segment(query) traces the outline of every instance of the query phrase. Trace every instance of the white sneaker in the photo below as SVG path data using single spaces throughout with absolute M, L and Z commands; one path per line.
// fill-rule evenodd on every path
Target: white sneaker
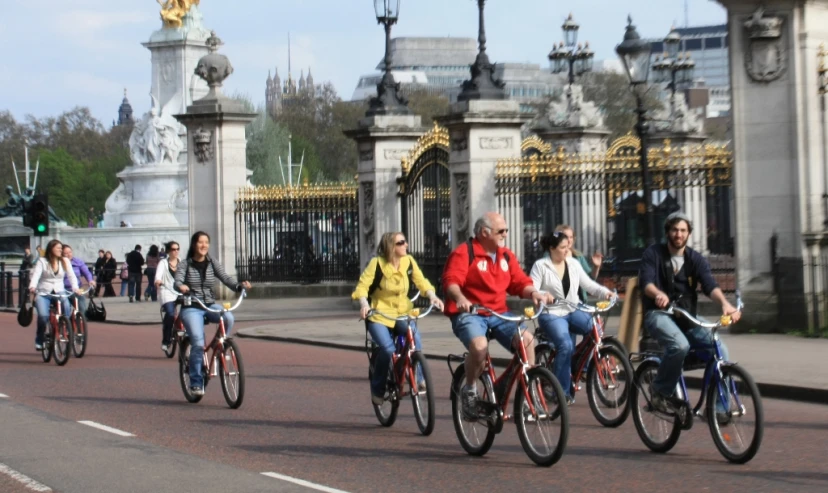
M 164 344 L 163 345 L 162 343 L 161 348 L 165 353 L 168 351 L 168 345 Z

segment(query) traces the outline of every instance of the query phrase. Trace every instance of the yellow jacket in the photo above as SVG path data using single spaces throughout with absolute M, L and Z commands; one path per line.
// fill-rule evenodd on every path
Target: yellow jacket
M 357 300 L 368 297 L 368 291 L 374 280 L 377 264 L 379 262 L 383 277 L 378 286 L 371 296 L 371 308 L 391 317 L 397 317 L 409 312 L 414 307 L 408 297 L 409 285 L 407 271 L 411 268 L 411 280 L 422 294 L 434 293 L 435 288 L 425 277 L 412 256 L 407 255 L 400 259 L 400 265 L 399 270 L 395 269 L 392 264 L 379 257 L 372 258 L 362 274 L 352 295 L 352 299 Z M 396 323 L 379 315 L 373 315 L 369 320 L 391 327 Z

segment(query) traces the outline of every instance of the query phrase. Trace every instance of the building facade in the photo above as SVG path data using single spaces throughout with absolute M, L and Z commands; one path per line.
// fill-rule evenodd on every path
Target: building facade
M 288 75 L 283 84 L 278 73 L 278 67 L 273 78 L 269 72 L 266 82 L 266 92 L 265 96 L 266 110 L 271 117 L 275 117 L 280 114 L 283 108 L 291 104 L 301 96 L 314 97 L 317 90 L 309 67 L 307 77 L 301 71 L 299 81 L 294 80 L 288 69 Z

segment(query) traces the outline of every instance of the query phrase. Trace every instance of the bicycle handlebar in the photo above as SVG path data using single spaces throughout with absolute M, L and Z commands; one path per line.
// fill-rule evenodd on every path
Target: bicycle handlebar
M 655 310 L 672 316 L 678 313 L 694 324 L 704 328 L 712 329 L 724 326 L 728 326 L 733 323 L 730 315 L 723 315 L 715 322 L 703 322 L 685 310 L 676 306 L 675 307 L 675 302 L 671 302 L 665 310 Z M 736 292 L 737 300 L 736 312 L 737 311 L 741 312 L 744 306 L 739 291 Z
M 201 308 L 212 313 L 221 314 L 225 312 L 231 312 L 238 308 L 241 305 L 242 301 L 246 296 L 246 289 L 242 288 L 241 294 L 234 305 L 228 308 L 225 304 L 221 310 L 216 310 L 209 307 L 201 300 L 192 294 L 187 294 L 176 291 L 173 288 L 172 292 L 178 296 L 182 297 L 186 300 L 184 306 L 188 306 L 187 300 L 191 301 L 195 300 Z
M 580 311 L 591 314 L 597 314 L 604 313 L 612 309 L 617 304 L 618 300 L 617 290 L 614 290 L 612 297 L 608 300 L 602 300 L 597 302 L 595 306 L 584 304 L 586 303 L 577 303 L 571 302 L 565 299 L 556 299 L 552 306 L 559 305 L 563 305 L 568 306 Z
M 524 308 L 524 313 L 520 316 L 510 316 L 501 314 L 489 308 L 479 304 L 475 304 L 471 306 L 470 313 L 474 313 L 480 310 L 484 310 L 490 313 L 500 319 L 506 321 L 520 323 L 530 320 L 535 320 L 548 308 L 545 303 L 541 303 L 540 307 L 537 311 L 531 306 Z
M 406 314 L 398 317 L 392 317 L 382 313 L 374 309 L 369 311 L 368 316 L 377 315 L 381 316 L 389 320 L 396 321 L 401 321 L 416 320 L 424 317 L 430 314 L 433 309 L 435 305 L 431 304 L 424 312 L 420 313 L 419 309 L 414 309 Z

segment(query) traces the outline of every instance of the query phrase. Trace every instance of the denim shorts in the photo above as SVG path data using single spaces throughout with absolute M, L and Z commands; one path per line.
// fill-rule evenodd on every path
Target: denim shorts
M 493 315 L 488 317 L 471 313 L 461 313 L 451 317 L 452 329 L 454 334 L 463 344 L 467 350 L 473 338 L 480 337 L 485 337 L 489 329 L 491 330 L 492 338 L 496 339 L 502 346 L 511 352 L 514 352 L 513 343 L 515 335 L 518 331 L 518 323 L 502 320 Z M 504 315 L 510 314 L 507 311 Z

